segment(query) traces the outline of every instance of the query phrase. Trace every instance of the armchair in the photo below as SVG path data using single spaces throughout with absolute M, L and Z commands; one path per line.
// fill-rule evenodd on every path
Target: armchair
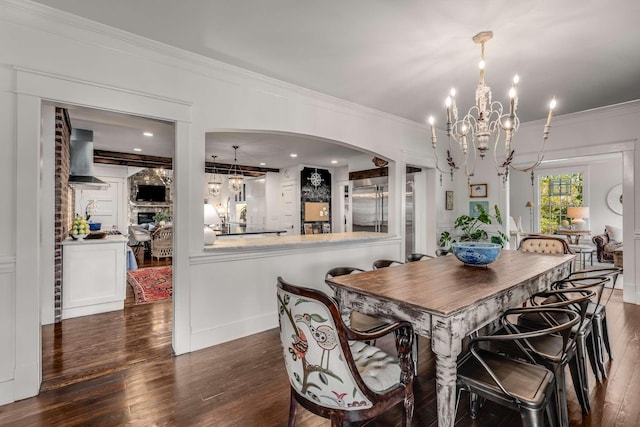
M 604 233 L 592 237 L 592 241 L 596 246 L 596 250 L 597 258 L 598 262 L 605 262 L 614 263 L 614 253 L 616 249 L 620 249 L 623 245 L 623 241 L 617 241 L 612 239 L 611 232 L 610 234 L 606 229 Z
M 152 232 L 151 239 L 151 254 L 152 258 L 161 258 L 172 257 L 173 240 L 172 235 L 172 226 L 163 226 L 156 229 Z
M 413 366 L 411 360 L 412 328 L 408 322 L 396 322 L 375 333 L 362 333 L 352 330 L 343 323 L 339 309 L 334 299 L 319 291 L 290 284 L 278 276 L 277 293 L 280 333 L 283 355 L 291 387 L 289 425 L 294 426 L 298 404 L 317 415 L 330 419 L 332 427 L 340 426 L 344 421 L 353 422 L 368 420 L 403 401 L 403 426 L 411 425 L 414 404 L 413 389 Z M 363 342 L 371 341 L 395 331 L 398 360 L 377 348 Z

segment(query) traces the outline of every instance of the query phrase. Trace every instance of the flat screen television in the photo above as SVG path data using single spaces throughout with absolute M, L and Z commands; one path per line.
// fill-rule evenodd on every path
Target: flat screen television
M 166 191 L 165 186 L 159 185 L 138 185 L 137 190 L 135 201 L 159 202 L 166 202 Z

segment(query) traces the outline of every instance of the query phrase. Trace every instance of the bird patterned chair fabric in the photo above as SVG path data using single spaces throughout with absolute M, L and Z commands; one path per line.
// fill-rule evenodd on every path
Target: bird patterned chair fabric
M 291 285 L 278 278 L 277 294 L 280 334 L 286 368 L 292 389 L 292 406 L 293 398 L 308 409 L 319 407 L 322 415 L 333 419 L 337 412 L 348 413 L 377 411 L 376 405 L 388 409 L 392 401 L 405 401 L 405 409 L 410 420 L 413 407 L 412 374 L 410 355 L 412 330 L 408 324 L 405 333 L 407 345 L 399 359 L 391 356 L 378 348 L 359 341 L 347 341 L 346 336 L 352 332 L 341 322 L 338 308 L 334 300 L 321 292 Z M 348 420 L 350 415 L 338 415 L 343 420 Z M 304 401 L 311 403 L 311 408 Z
M 373 406 L 371 402 L 357 385 L 345 362 L 345 355 L 337 339 L 335 323 L 325 306 L 315 301 L 302 298 L 279 289 L 278 294 L 282 343 L 288 343 L 285 355 L 286 366 L 291 384 L 298 393 L 324 406 L 342 409 L 359 409 Z M 377 348 L 360 342 L 355 342 L 351 345 L 355 363 L 369 360 L 368 369 L 360 375 L 370 389 L 381 391 L 397 383 L 400 376 L 400 368 L 397 362 Z

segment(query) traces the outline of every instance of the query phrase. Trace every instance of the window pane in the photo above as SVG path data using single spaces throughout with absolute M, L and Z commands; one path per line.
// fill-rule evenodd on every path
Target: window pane
M 539 177 L 540 187 L 539 202 L 540 216 L 540 233 L 553 233 L 560 227 L 565 227 L 569 226 L 569 222 L 566 216 L 567 208 L 571 206 L 582 206 L 582 199 L 583 177 L 581 173 L 567 174 L 543 176 Z

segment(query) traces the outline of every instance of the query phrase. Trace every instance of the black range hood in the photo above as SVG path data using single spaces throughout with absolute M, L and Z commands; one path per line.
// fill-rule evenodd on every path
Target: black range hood
M 93 171 L 93 131 L 73 128 L 71 133 L 70 144 L 70 168 L 69 185 L 74 188 L 79 189 L 106 190 L 109 186 L 109 184 L 95 177 Z

